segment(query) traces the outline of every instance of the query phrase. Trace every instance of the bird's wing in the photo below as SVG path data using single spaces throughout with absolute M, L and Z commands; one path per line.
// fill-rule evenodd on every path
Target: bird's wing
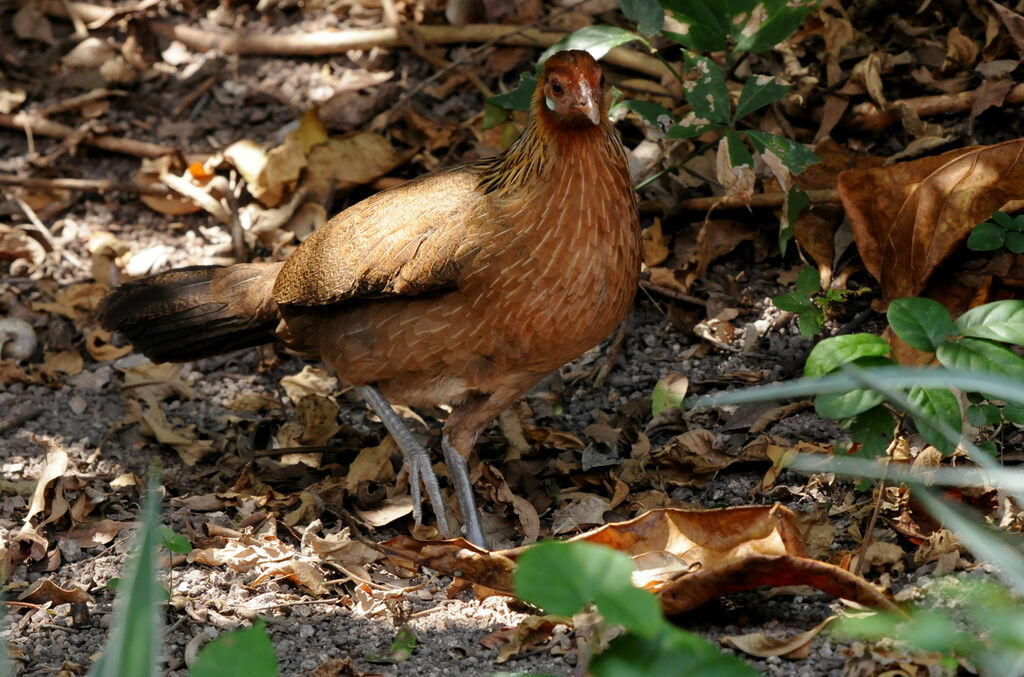
M 472 166 L 464 166 L 429 175 L 374 195 L 340 213 L 315 232 L 288 258 L 275 283 L 273 300 L 282 305 L 318 306 L 340 302 L 348 298 L 416 294 L 453 285 L 457 280 L 465 261 L 480 249 L 474 233 L 485 219 L 486 199 L 477 188 L 479 176 Z

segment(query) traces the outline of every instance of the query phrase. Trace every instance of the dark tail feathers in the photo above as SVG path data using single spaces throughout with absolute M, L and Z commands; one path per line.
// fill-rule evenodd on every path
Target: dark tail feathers
M 273 341 L 280 316 L 272 295 L 273 285 L 282 263 L 261 264 L 227 266 L 197 266 L 178 269 L 144 278 L 124 284 L 105 297 L 98 309 L 98 319 L 105 329 L 119 332 L 131 341 L 135 349 L 156 362 L 178 362 L 194 360 Z

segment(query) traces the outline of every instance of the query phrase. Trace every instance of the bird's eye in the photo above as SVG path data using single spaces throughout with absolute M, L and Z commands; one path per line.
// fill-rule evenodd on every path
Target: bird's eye
M 556 95 L 561 96 L 563 93 L 563 87 L 557 82 L 552 82 L 552 90 Z

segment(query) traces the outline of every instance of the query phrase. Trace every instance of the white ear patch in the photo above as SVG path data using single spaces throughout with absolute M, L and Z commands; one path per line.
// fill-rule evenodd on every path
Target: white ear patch
M 554 111 L 555 109 L 555 104 L 551 98 L 549 97 L 545 97 L 545 102 L 548 109 Z

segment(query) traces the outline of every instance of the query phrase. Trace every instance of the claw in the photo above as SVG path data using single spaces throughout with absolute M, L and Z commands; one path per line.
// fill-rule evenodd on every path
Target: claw
M 451 538 L 453 534 L 447 522 L 447 516 L 436 475 L 433 470 L 429 455 L 405 426 L 381 392 L 375 386 L 356 386 L 357 390 L 381 420 L 395 441 L 403 455 L 409 474 L 410 487 L 413 500 L 413 515 L 417 526 L 422 524 L 422 487 L 426 489 L 427 496 L 438 522 L 438 530 L 443 538 Z

